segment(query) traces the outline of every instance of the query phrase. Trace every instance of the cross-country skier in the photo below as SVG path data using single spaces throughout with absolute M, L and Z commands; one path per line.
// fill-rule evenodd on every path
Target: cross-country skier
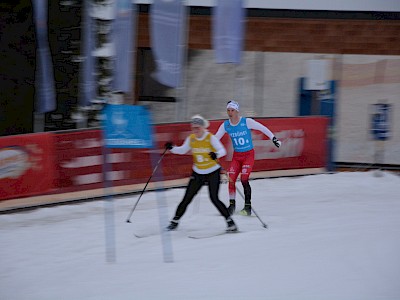
M 222 157 L 226 154 L 226 150 L 220 141 L 206 129 L 210 123 L 200 115 L 196 115 L 191 118 L 191 124 L 192 134 L 189 135 L 181 146 L 173 146 L 171 142 L 166 143 L 165 146 L 172 154 L 185 154 L 191 150 L 193 158 L 193 171 L 184 196 L 177 208 L 175 215 L 166 230 L 175 230 L 178 226 L 180 218 L 183 216 L 188 206 L 203 185 L 208 183 L 209 195 L 211 200 L 222 216 L 226 219 L 227 225 L 226 232 L 233 232 L 237 231 L 237 227 L 230 215 L 227 208 L 218 196 L 220 183 L 220 171 L 221 167 L 218 162 L 218 158 Z
M 230 202 L 228 209 L 231 215 L 234 213 L 236 206 L 235 198 L 236 194 L 236 187 L 235 182 L 240 172 L 242 177 L 240 179 L 243 186 L 245 198 L 245 203 L 244 207 L 240 212 L 241 215 L 251 216 L 251 187 L 249 183 L 249 177 L 254 164 L 254 151 L 251 133 L 251 130 L 256 130 L 260 131 L 271 139 L 275 146 L 279 148 L 282 144 L 269 129 L 265 126 L 251 118 L 247 118 L 239 116 L 239 103 L 235 101 L 228 101 L 227 106 L 227 112 L 229 119 L 223 122 L 220 126 L 215 136 L 219 141 L 227 132 L 231 139 L 234 151 L 231 164 L 228 170 L 228 174 L 229 182 L 228 186 Z

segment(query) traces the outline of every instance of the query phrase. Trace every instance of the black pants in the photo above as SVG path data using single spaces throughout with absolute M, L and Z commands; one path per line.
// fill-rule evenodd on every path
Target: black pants
M 182 217 L 186 210 L 188 206 L 191 202 L 195 196 L 204 184 L 208 183 L 209 193 L 210 198 L 212 202 L 218 210 L 222 216 L 226 219 L 230 216 L 226 206 L 220 201 L 218 196 L 220 183 L 220 169 L 219 169 L 209 174 L 200 174 L 193 172 L 187 187 L 184 197 L 178 206 L 175 215 L 174 220 L 178 220 Z

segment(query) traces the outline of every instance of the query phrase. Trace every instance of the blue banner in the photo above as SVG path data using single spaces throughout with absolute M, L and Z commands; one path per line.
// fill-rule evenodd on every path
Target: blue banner
M 181 0 L 154 0 L 150 12 L 150 31 L 151 45 L 155 61 L 157 66 L 157 70 L 153 75 L 156 80 L 167 86 L 175 88 L 181 85 L 182 77 L 182 72 L 183 58 L 185 46 L 186 20 L 186 8 Z
M 81 64 L 80 77 L 80 86 L 79 105 L 83 107 L 92 105 L 91 101 L 96 98 L 96 87 L 97 89 L 96 79 L 94 74 L 95 70 L 95 59 L 92 54 L 95 48 L 95 44 L 94 40 L 95 36 L 94 27 L 94 21 L 90 15 L 90 12 L 92 8 L 92 1 L 86 0 L 82 11 L 83 15 L 82 30 L 83 34 L 82 43 L 82 52 L 83 60 Z
M 389 139 L 391 136 L 390 120 L 391 108 L 391 104 L 381 103 L 372 104 L 373 111 L 371 115 L 371 133 L 374 140 L 378 140 L 383 141 Z
M 213 48 L 215 51 L 217 63 L 231 63 L 240 64 L 241 60 L 241 53 L 243 46 L 245 23 L 245 17 L 246 11 L 243 5 L 243 0 L 217 0 L 216 5 L 213 10 L 213 16 L 212 20 L 213 24 Z
M 54 75 L 51 55 L 48 42 L 47 28 L 48 16 L 48 4 L 47 0 L 33 0 L 35 26 L 36 28 L 37 51 L 36 74 L 35 84 L 36 92 L 36 100 L 35 111 L 38 113 L 44 113 L 56 110 L 56 99 Z
M 108 148 L 153 148 L 153 134 L 150 115 L 149 111 L 142 106 L 126 105 L 113 105 L 109 104 L 105 106 L 104 115 L 105 115 L 104 126 L 104 134 L 105 146 Z
M 130 93 L 132 92 L 134 65 L 134 55 L 133 49 L 135 49 L 134 37 L 136 36 L 136 4 L 132 4 L 132 0 L 116 0 L 116 18 L 114 22 L 113 28 L 114 42 L 116 50 L 113 84 L 114 90 L 121 91 L 125 93 Z

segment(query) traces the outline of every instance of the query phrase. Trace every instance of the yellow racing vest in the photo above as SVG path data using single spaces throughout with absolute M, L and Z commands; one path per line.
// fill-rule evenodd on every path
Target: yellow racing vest
M 212 145 L 210 140 L 212 135 L 209 132 L 204 139 L 200 140 L 196 139 L 195 134 L 190 134 L 190 146 L 192 150 L 193 160 L 195 166 L 199 169 L 205 170 L 212 167 L 217 165 L 217 162 L 210 157 L 209 154 L 211 152 L 215 152 L 216 150 Z

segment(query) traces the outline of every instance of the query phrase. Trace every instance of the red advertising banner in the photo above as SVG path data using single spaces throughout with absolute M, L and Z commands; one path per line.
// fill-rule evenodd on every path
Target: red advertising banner
M 102 150 L 102 132 L 99 130 L 89 130 L 69 133 L 57 133 L 54 137 L 56 153 L 56 182 L 57 192 L 66 192 L 99 188 L 103 187 L 103 170 L 104 158 Z M 151 162 L 148 149 L 109 149 L 108 160 L 110 167 L 107 171 L 109 180 L 113 181 L 113 185 L 123 185 L 146 182 L 152 172 Z
M 43 194 L 50 191 L 53 187 L 54 173 L 54 155 L 52 135 L 48 133 L 42 133 L 40 134 L 33 134 L 10 136 L 0 138 L 0 200 L 11 198 Z
M 326 134 L 328 118 L 319 117 L 302 117 L 298 118 L 262 119 L 256 119 L 268 127 L 282 141 L 282 145 L 278 150 L 266 136 L 259 132 L 253 131 L 253 142 L 256 152 L 254 171 L 262 171 L 307 168 L 320 168 L 326 166 Z M 101 147 L 101 130 L 90 130 L 70 133 L 60 133 L 55 135 L 57 186 L 60 192 L 99 188 L 103 187 L 103 157 Z M 154 161 L 157 161 L 164 149 L 164 144 L 169 140 L 179 146 L 191 132 L 189 123 L 175 123 L 155 126 L 154 131 L 155 149 L 112 149 L 109 158 L 111 167 L 108 171 L 114 186 L 147 182 L 152 173 Z M 162 175 L 163 181 L 188 177 L 191 173 L 192 161 L 191 154 L 183 155 L 177 155 L 166 153 L 153 179 L 157 180 L 157 175 Z M 230 138 L 226 135 L 221 139 L 227 150 L 227 156 L 220 160 L 222 165 L 226 169 L 232 156 L 233 151 Z M 222 121 L 211 121 L 209 131 L 215 133 L 222 122 Z
M 300 117 L 298 118 L 276 118 L 272 119 L 260 118 L 256 118 L 256 120 L 269 128 L 278 138 L 282 142 L 282 146 L 278 149 L 273 144 L 265 135 L 257 131 L 252 131 L 253 143 L 255 151 L 255 163 L 253 171 L 264 171 L 309 168 L 322 168 L 326 166 L 327 159 L 326 155 L 327 139 L 327 131 L 328 119 L 324 117 Z M 179 124 L 164 125 L 161 132 L 157 129 L 158 139 L 159 143 L 163 145 L 169 139 L 179 146 L 190 132 L 190 124 Z M 186 155 L 190 158 L 186 160 L 182 156 L 169 154 L 167 157 L 164 168 L 164 172 L 168 175 L 170 170 L 173 172 L 188 170 L 187 165 L 182 169 L 183 162 L 191 165 L 191 155 Z M 227 169 L 233 154 L 233 148 L 229 136 L 226 134 L 221 140 L 227 150 L 227 154 L 224 158 L 220 159 L 222 166 Z M 211 121 L 209 131 L 215 134 L 223 120 L 219 121 Z
M 48 191 L 53 187 L 52 193 L 60 193 L 100 188 L 104 186 L 103 176 L 104 158 L 102 147 L 102 132 L 98 130 L 85 130 L 64 133 L 60 132 L 51 134 L 29 135 L 0 139 L 0 147 L 5 152 L 0 152 L 0 170 L 1 182 L 0 199 L 13 198 L 17 196 L 42 193 Z M 282 142 L 282 146 L 278 150 L 268 138 L 258 131 L 252 131 L 256 162 L 253 171 L 263 171 L 308 168 L 322 168 L 326 166 L 327 125 L 329 119 L 322 117 L 300 117 L 298 118 L 278 118 L 274 119 L 258 118 L 256 120 L 267 126 Z M 127 185 L 147 182 L 153 171 L 155 165 L 164 151 L 164 145 L 168 140 L 180 146 L 191 131 L 189 123 L 160 124 L 153 128 L 155 145 L 153 149 L 109 149 L 107 175 L 113 186 Z M 187 178 L 191 174 L 192 158 L 190 152 L 186 155 L 177 155 L 166 153 L 151 181 Z M 227 156 L 220 160 L 223 167 L 227 170 L 233 151 L 229 136 L 226 135 L 221 139 L 227 150 Z M 215 133 L 223 120 L 210 121 L 210 132 Z M 40 184 L 36 181 L 40 177 Z

